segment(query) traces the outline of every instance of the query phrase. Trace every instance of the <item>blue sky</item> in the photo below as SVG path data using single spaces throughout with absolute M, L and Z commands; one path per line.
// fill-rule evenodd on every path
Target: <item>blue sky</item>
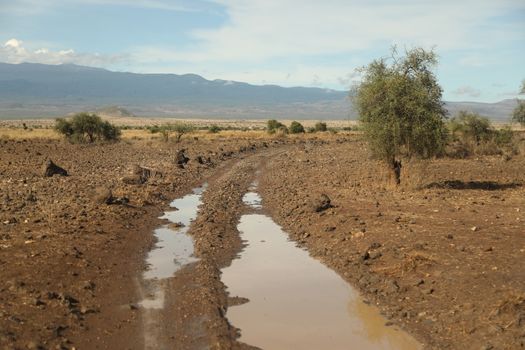
M 52 64 L 69 63 L 100 67 L 119 71 L 173 73 L 197 73 L 207 78 L 243 81 L 255 84 L 277 84 L 285 86 L 314 86 L 344 90 L 359 80 L 354 70 L 378 57 L 388 55 L 391 46 L 435 48 L 441 60 L 436 73 L 443 88 L 445 100 L 491 102 L 517 97 L 521 81 L 525 78 L 525 0 L 452 0 L 430 1 L 402 0 L 398 1 L 380 0 L 359 1 L 347 0 L 185 0 L 0 0 L 0 62 L 36 62 Z

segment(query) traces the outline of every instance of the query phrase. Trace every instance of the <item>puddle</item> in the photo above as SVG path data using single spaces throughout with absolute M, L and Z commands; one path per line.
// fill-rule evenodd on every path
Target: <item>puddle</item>
M 148 265 L 148 270 L 144 272 L 143 277 L 145 281 L 146 296 L 140 305 L 145 308 L 158 309 L 162 308 L 164 304 L 164 290 L 162 280 L 173 276 L 182 267 L 198 260 L 193 255 L 194 250 L 192 238 L 187 234 L 190 224 L 197 216 L 198 208 L 201 203 L 201 196 L 207 185 L 201 187 L 195 188 L 192 193 L 181 198 L 177 199 L 169 204 L 175 210 L 168 211 L 161 217 L 169 220 L 173 225 L 165 225 L 155 230 L 154 234 L 157 239 L 156 245 L 148 254 L 146 261 Z
M 248 192 L 244 195 L 242 199 L 244 203 L 254 209 L 262 209 L 262 199 L 258 193 L 256 192 L 258 184 L 257 180 L 252 183 L 248 189 Z
M 420 344 L 407 334 L 392 327 L 385 326 L 387 320 L 380 315 L 377 309 L 362 302 L 358 293 L 338 275 L 287 239 L 287 234 L 267 216 L 257 213 L 242 215 L 238 228 L 247 245 L 230 267 L 223 269 L 222 280 L 227 286 L 230 296 L 248 298 L 250 302 L 228 308 L 227 317 L 232 325 L 240 328 L 242 342 L 265 349 L 350 349 L 399 349 L 408 350 L 421 348 Z M 260 209 L 260 198 L 254 191 L 249 196 L 245 196 L 245 203 L 256 209 Z

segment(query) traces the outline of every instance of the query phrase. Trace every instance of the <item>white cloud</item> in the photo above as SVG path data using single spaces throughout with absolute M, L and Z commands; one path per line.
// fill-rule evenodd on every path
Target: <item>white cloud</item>
M 125 61 L 128 57 L 125 55 L 106 55 L 86 53 L 78 53 L 71 49 L 54 51 L 47 48 L 40 48 L 33 50 L 26 48 L 23 42 L 14 38 L 7 41 L 0 49 L 0 61 L 10 63 L 18 63 L 27 62 L 49 64 L 55 64 L 72 63 L 82 65 L 103 67 Z
M 451 92 L 455 95 L 459 96 L 463 96 L 472 98 L 476 98 L 481 96 L 481 92 L 480 90 L 470 86 L 462 86 Z
M 525 8 L 517 1 L 444 0 L 437 2 L 408 0 L 398 1 L 394 4 L 388 2 L 376 1 L 367 2 L 343 0 L 315 1 L 300 0 L 214 0 L 224 6 L 229 18 L 227 24 L 215 29 L 194 30 L 192 34 L 199 44 L 192 49 L 178 52 L 173 57 L 182 60 L 200 61 L 215 60 L 229 61 L 234 60 L 260 60 L 298 55 L 342 54 L 370 48 L 380 44 L 387 46 L 392 43 L 407 45 L 436 46 L 440 50 L 487 46 L 486 38 L 510 39 L 522 34 L 519 28 L 513 28 L 509 25 L 503 33 L 498 26 L 489 26 L 487 20 L 518 7 Z M 480 33 L 481 26 L 484 32 Z

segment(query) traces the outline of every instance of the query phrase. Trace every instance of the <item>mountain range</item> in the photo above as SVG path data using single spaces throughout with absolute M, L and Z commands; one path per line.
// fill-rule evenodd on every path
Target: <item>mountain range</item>
M 295 87 L 287 88 L 274 85 L 253 85 L 241 82 L 221 80 L 208 80 L 196 74 L 141 74 L 125 72 L 116 72 L 103 69 L 70 64 L 52 65 L 29 63 L 14 64 L 0 63 L 0 119 L 10 119 L 44 117 L 54 117 L 80 111 L 100 109 L 109 106 L 121 106 L 135 115 L 143 117 L 164 117 L 254 119 L 274 118 L 291 119 L 354 119 L 355 115 L 348 97 L 348 92 L 327 89 L 306 87 Z M 447 102 L 446 107 L 452 115 L 460 110 L 473 111 L 499 121 L 507 121 L 516 104 L 516 100 L 505 100 L 497 103 Z

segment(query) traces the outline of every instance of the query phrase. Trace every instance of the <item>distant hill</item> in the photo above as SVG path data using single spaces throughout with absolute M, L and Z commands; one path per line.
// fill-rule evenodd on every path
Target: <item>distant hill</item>
M 97 111 L 112 117 L 128 117 L 132 115 L 157 117 L 167 116 L 192 118 L 226 118 L 249 119 L 271 118 L 300 119 L 348 119 L 354 115 L 346 92 L 326 89 L 299 87 L 286 88 L 274 85 L 258 86 L 240 82 L 220 80 L 207 80 L 198 75 L 192 74 L 177 75 L 173 74 L 141 74 L 109 71 L 104 69 L 67 64 L 59 65 L 48 65 L 27 63 L 15 64 L 0 63 L 0 119 L 31 117 L 53 117 L 81 111 Z M 503 101 L 495 104 L 460 102 L 448 103 L 447 108 L 452 111 L 463 109 L 477 111 L 498 120 L 506 120 L 513 107 L 513 101 Z

